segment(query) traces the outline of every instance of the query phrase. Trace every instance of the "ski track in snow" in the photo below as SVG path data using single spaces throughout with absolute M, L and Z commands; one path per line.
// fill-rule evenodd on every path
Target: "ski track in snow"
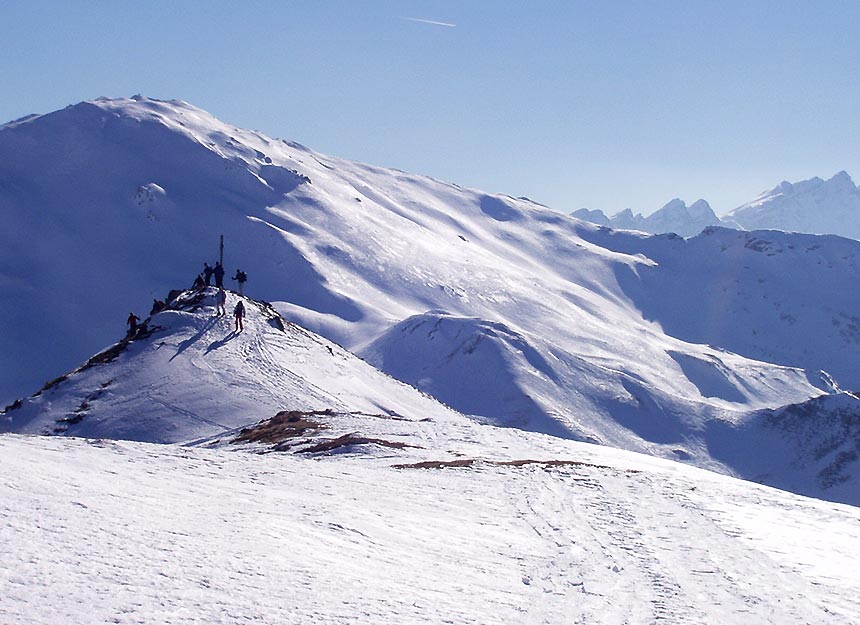
M 486 623 L 648 625 L 857 623 L 860 613 L 854 569 L 833 566 L 825 549 L 838 548 L 847 562 L 860 557 L 860 513 L 854 508 L 817 502 L 703 472 L 687 475 L 684 468 L 609 468 L 590 465 L 501 467 L 481 464 L 469 469 L 394 470 L 378 459 L 357 456 L 314 459 L 95 440 L 0 436 L 0 542 L 6 551 L 0 562 L 0 623 L 73 623 Z M 792 536 L 798 541 L 818 541 L 815 551 L 767 538 Z M 754 520 L 761 512 L 778 512 L 765 528 Z

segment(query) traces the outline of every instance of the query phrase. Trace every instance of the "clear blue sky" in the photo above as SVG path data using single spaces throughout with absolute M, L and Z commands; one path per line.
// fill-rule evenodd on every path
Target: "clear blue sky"
M 842 169 L 860 175 L 860 2 L 852 1 L 575 1 L 500 2 L 459 0 L 341 1 L 70 1 L 6 0 L 0 4 L 0 122 L 34 112 L 45 113 L 95 96 L 143 96 L 186 100 L 235 125 L 300 142 L 322 152 L 419 173 L 481 189 L 529 197 L 566 212 L 580 207 L 601 208 L 610 214 L 627 206 L 646 215 L 676 196 L 691 202 L 703 196 L 721 214 L 785 179 L 828 177 Z

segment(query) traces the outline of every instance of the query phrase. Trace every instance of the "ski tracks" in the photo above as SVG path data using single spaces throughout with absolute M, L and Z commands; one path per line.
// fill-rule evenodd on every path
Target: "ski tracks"
M 719 622 L 751 622 L 776 625 L 819 623 L 842 623 L 831 612 L 804 599 L 813 592 L 808 582 L 721 529 L 708 515 L 691 503 L 683 492 L 695 486 L 663 480 L 664 476 L 596 467 L 557 468 L 535 466 L 510 475 L 510 494 L 522 520 L 543 539 L 545 550 L 531 561 L 522 581 L 532 589 L 524 621 L 530 625 L 564 623 L 628 625 L 699 625 L 720 614 Z M 788 603 L 773 599 L 771 588 L 796 588 L 796 601 Z M 643 488 L 655 495 L 642 496 Z

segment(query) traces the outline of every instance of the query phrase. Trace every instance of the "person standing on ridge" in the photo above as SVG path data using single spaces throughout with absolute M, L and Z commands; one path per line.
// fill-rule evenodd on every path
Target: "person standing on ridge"
M 207 287 L 211 286 L 211 279 L 214 272 L 214 269 L 207 264 L 209 263 L 204 262 L 204 267 L 203 274 L 205 282 L 205 286 Z
M 135 333 L 137 329 L 137 325 L 140 320 L 141 319 L 132 312 L 128 316 L 127 323 L 129 327 L 128 334 L 130 337 Z
M 236 332 L 240 332 L 244 330 L 243 321 L 245 314 L 245 308 L 243 302 L 240 300 L 236 305 L 234 309 L 235 329 Z
M 194 282 L 193 287 L 193 288 L 198 289 L 203 289 L 205 284 L 202 275 L 198 274 Z
M 216 295 L 216 316 L 218 317 L 226 315 L 225 305 L 226 303 L 226 293 L 222 287 Z
M 215 278 L 215 286 L 219 288 L 223 288 L 223 280 L 225 272 L 219 260 L 216 264 L 213 270 L 213 274 Z
M 237 269 L 236 275 L 232 279 L 238 281 L 238 291 L 240 295 L 243 295 L 243 291 L 244 285 L 247 279 L 247 274 L 240 269 Z

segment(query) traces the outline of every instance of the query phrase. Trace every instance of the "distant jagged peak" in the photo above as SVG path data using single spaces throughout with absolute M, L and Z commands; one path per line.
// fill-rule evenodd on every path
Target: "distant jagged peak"
M 571 216 L 578 219 L 600 225 L 609 225 L 609 219 L 603 211 L 599 209 L 593 209 L 581 208 L 571 213 Z
M 841 170 L 833 176 L 827 181 L 827 184 L 835 188 L 848 190 L 853 192 L 857 192 L 858 188 L 849 174 L 845 170 Z
M 686 203 L 679 198 L 674 198 L 668 202 L 656 212 L 677 212 L 686 211 L 687 207 Z
M 691 215 L 696 216 L 701 216 L 703 215 L 708 216 L 715 215 L 714 211 L 707 201 L 703 199 L 699 199 L 688 207 L 688 211 Z
M 737 210 L 753 206 L 757 206 L 781 197 L 787 198 L 800 196 L 810 193 L 822 192 L 833 193 L 849 193 L 854 194 L 858 193 L 858 189 L 850 175 L 845 170 L 841 170 L 828 179 L 823 179 L 817 176 L 793 183 L 785 180 L 775 187 L 760 194 L 752 201 L 741 206 Z
M 620 211 L 619 211 L 612 216 L 613 219 L 621 217 L 622 218 L 628 218 L 641 217 L 642 215 L 638 213 L 634 214 L 632 208 L 626 208 Z

